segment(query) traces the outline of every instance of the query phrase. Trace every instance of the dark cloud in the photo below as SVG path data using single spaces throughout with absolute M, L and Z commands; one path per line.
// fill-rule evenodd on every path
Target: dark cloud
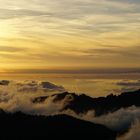
M 11 81 L 5 80 L 0 80 L 0 85 L 4 86 L 8 86 L 10 82 Z
M 107 48 L 105 47 L 106 48 L 94 49 L 85 51 L 85 53 L 86 53 L 92 56 L 93 53 L 93 57 L 95 53 L 96 55 L 96 53 L 102 55 L 117 55 L 128 56 L 132 56 L 130 57 L 134 56 L 133 57 L 139 56 L 139 53 L 135 50 L 139 50 L 140 48 L 139 47 L 135 48 L 136 47 L 130 48 L 129 49 L 124 47 L 119 46 L 117 47 L 116 45 L 116 47 L 108 45 L 107 44 L 108 47 Z
M 138 0 L 108 0 L 110 1 L 114 2 L 112 1 L 117 2 L 127 3 L 136 4 L 140 4 L 140 1 Z
M 125 80 L 127 81 L 122 81 L 117 83 L 117 85 L 122 86 L 128 86 L 128 87 L 132 86 L 136 86 L 140 87 L 140 80 L 136 81 L 129 81 Z

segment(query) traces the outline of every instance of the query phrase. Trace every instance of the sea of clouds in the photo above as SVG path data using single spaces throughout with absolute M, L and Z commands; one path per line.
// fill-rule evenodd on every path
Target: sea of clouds
M 39 115 L 44 115 L 46 116 L 60 114 L 67 114 L 78 118 L 81 119 L 104 125 L 115 131 L 124 131 L 128 130 L 128 132 L 118 137 L 118 140 L 139 140 L 140 138 L 139 134 L 140 130 L 140 108 L 133 106 L 130 107 L 125 109 L 123 108 L 112 113 L 110 113 L 97 117 L 94 114 L 94 110 L 90 110 L 87 112 L 83 114 L 77 114 L 73 111 L 72 110 L 68 110 L 61 112 L 60 111 L 68 102 L 69 99 L 66 97 L 62 100 L 58 102 L 54 102 L 53 99 L 56 97 L 50 95 L 62 93 L 66 91 L 64 87 L 60 86 L 58 86 L 47 81 L 9 81 L 3 80 L 1 81 L 0 82 L 0 109 L 2 109 L 8 112 L 14 112 L 21 111 L 28 114 Z M 38 103 L 36 104 L 32 102 L 36 97 L 40 97 L 41 96 L 48 96 L 48 98 L 44 101 L 46 102 Z M 123 81 L 116 84 L 127 86 L 125 85 L 130 85 L 134 84 L 138 87 L 138 82 L 140 83 L 140 81 L 138 81 L 134 83 L 126 81 Z

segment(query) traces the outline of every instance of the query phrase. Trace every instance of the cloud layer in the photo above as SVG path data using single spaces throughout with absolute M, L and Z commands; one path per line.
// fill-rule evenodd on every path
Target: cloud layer
M 31 114 L 42 115 L 49 116 L 47 115 L 63 114 L 67 114 L 78 118 L 105 125 L 113 130 L 120 132 L 127 130 L 130 130 L 124 135 L 119 137 L 118 140 L 123 140 L 121 139 L 128 140 L 138 140 L 139 138 L 139 130 L 140 112 L 140 108 L 133 106 L 130 107 L 125 109 L 123 108 L 115 112 L 106 114 L 99 117 L 95 117 L 94 110 L 90 110 L 87 112 L 82 114 L 77 114 L 71 110 L 67 110 L 62 112 L 60 110 L 69 102 L 70 98 L 69 97 L 63 98 L 65 99 L 57 102 L 53 101 L 55 97 L 56 96 L 49 96 L 53 94 L 64 92 L 65 90 L 62 86 L 58 86 L 47 81 L 15 81 L 1 80 L 0 83 L 0 108 L 6 110 L 4 111 L 12 112 L 21 111 L 25 113 Z M 49 97 L 44 101 L 46 102 L 38 103 L 33 103 L 33 100 L 37 97 L 41 97 Z M 132 82 L 128 81 L 126 82 L 130 84 L 132 84 Z M 134 83 L 133 85 L 135 85 L 136 81 L 133 81 Z M 122 86 L 126 86 L 127 85 L 121 84 Z M 122 83 L 125 82 L 127 81 L 122 81 Z
M 121 67 L 125 65 L 127 67 L 139 67 L 139 61 L 140 59 L 138 53 L 140 51 L 139 30 L 140 3 L 136 0 L 132 1 L 128 0 L 119 1 L 115 0 L 86 0 L 88 1 L 80 0 L 69 1 L 67 0 L 62 0 L 59 2 L 56 0 L 25 0 L 15 1 L 5 0 L 4 2 L 0 0 L 0 25 L 1 29 L 0 38 L 1 38 L 0 45 L 0 60 L 1 68 L 13 67 L 26 67 L 30 68 L 38 66 L 43 67 L 52 67 L 60 66 L 64 67 L 69 66 L 73 67 L 77 66 L 88 67 Z M 16 47 L 17 52 L 10 52 Z M 3 50 L 3 46 L 8 49 Z M 24 53 L 24 49 L 26 49 L 26 54 Z M 13 49 L 9 49 L 10 46 Z

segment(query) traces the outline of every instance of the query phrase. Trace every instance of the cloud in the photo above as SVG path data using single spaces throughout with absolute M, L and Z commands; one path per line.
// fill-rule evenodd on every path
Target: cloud
M 22 52 L 26 50 L 27 49 L 19 47 L 5 46 L 0 46 L 0 52 L 6 52 L 10 53 L 17 52 Z
M 138 121 L 136 121 L 131 127 L 129 131 L 127 133 L 122 136 L 118 137 L 117 140 L 139 140 L 140 138 L 139 132 L 140 130 L 140 122 Z
M 102 46 L 102 47 L 90 49 L 80 50 L 82 51 L 78 50 L 81 52 L 81 56 L 91 57 L 98 58 L 98 59 L 103 56 L 110 57 L 115 57 L 132 58 L 134 59 L 139 58 L 138 49 L 139 51 L 140 47 L 138 46 L 134 46 L 132 47 L 134 48 L 130 47 L 126 49 L 126 46 L 122 46 L 108 45 L 99 45 Z M 73 52 L 77 50 L 72 50 Z
M 0 9 L 0 19 L 6 19 L 19 18 L 28 17 L 33 16 L 31 17 L 38 16 L 50 16 L 50 14 L 48 13 L 43 12 L 39 11 L 35 10 L 37 11 L 34 10 L 22 9 Z
M 2 58 L 1 63 L 1 67 L 7 67 L 12 63 L 13 64 L 11 67 L 42 67 L 45 65 L 46 67 L 59 66 L 65 66 L 69 65 L 75 67 L 75 66 L 92 67 L 122 67 L 120 66 L 128 67 L 128 65 L 135 67 L 139 67 L 139 43 L 140 45 L 139 36 L 139 19 L 140 13 L 138 1 L 134 1 L 126 0 L 122 1 L 104 0 L 100 0 L 100 2 L 96 0 L 76 0 L 72 1 L 64 0 L 59 1 L 55 0 L 41 0 L 43 1 L 35 0 L 25 0 L 15 1 L 5 0 L 5 2 L 0 0 L 0 23 L 1 31 L 0 35 L 1 39 L 0 42 L 1 46 L 10 46 L 12 43 L 12 46 L 24 48 L 27 46 L 28 50 L 26 53 L 10 54 L 8 53 L 17 50 L 7 48 L 7 54 L 0 54 Z M 69 8 L 66 8 L 68 4 Z M 116 48 L 112 47 L 116 45 Z M 68 48 L 72 48 L 72 51 Z M 5 66 L 3 64 L 6 62 Z
M 59 113 L 59 111 L 63 105 L 63 101 L 62 103 L 53 103 L 53 101 L 52 101 L 54 97 L 48 97 L 48 98 L 44 103 L 40 104 L 34 104 L 32 101 L 34 98 L 42 96 L 47 96 L 51 95 L 55 93 L 64 92 L 65 90 L 63 87 L 52 84 L 46 81 L 30 81 L 26 80 L 28 81 L 9 81 L 9 85 L 0 85 L 0 108 L 5 110 L 11 112 L 21 111 L 29 114 L 48 115 L 52 115 L 56 113 Z M 50 86 L 51 84 L 51 88 Z
M 9 85 L 10 81 L 6 80 L 0 80 L 0 85 L 6 86 Z
M 45 115 L 45 116 L 61 114 L 65 114 L 73 116 L 77 118 L 104 125 L 113 130 L 121 132 L 124 131 L 129 130 L 124 135 L 118 136 L 117 140 L 139 140 L 140 138 L 139 134 L 140 124 L 140 108 L 133 106 L 130 107 L 125 109 L 123 108 L 115 112 L 100 116 L 101 117 L 95 117 L 95 115 L 94 110 L 89 110 L 89 111 L 85 113 L 77 114 L 71 110 L 63 111 L 65 112 L 60 112 L 61 109 L 68 103 L 71 98 L 67 97 L 63 100 L 59 102 L 55 102 L 53 101 L 55 97 L 56 96 L 49 96 L 55 93 L 59 93 L 61 87 L 50 83 L 47 82 L 49 81 L 33 81 L 27 80 L 25 81 L 9 81 L 8 80 L 9 84 L 0 85 L 0 108 L 10 112 L 14 112 L 21 111 L 28 114 L 37 115 Z M 32 100 L 40 96 L 44 97 L 48 96 L 48 98 L 42 103 L 33 103 Z M 33 90 L 31 89 L 36 89 L 37 87 L 37 90 Z M 96 81 L 97 83 L 100 81 Z
M 122 86 L 126 86 L 131 87 L 129 86 L 136 87 L 140 87 L 140 80 L 134 80 L 128 81 L 130 80 L 126 80 L 116 83 L 117 85 Z
M 48 81 L 31 81 L 25 80 L 27 81 L 10 81 L 10 84 L 5 86 L 1 85 L 0 88 L 0 108 L 1 108 L 7 111 L 12 112 L 21 111 L 25 113 L 32 114 L 40 115 L 44 115 L 49 116 L 47 115 L 65 114 L 73 116 L 82 119 L 90 121 L 96 123 L 102 124 L 114 130 L 121 132 L 129 129 L 130 127 L 130 131 L 123 137 L 127 140 L 130 140 L 131 137 L 135 135 L 136 137 L 138 133 L 136 128 L 139 127 L 138 122 L 137 124 L 136 120 L 140 121 L 140 108 L 133 106 L 125 109 L 123 108 L 115 112 L 106 114 L 99 117 L 95 117 L 95 115 L 94 110 L 90 110 L 86 113 L 77 114 L 70 110 L 65 111 L 61 112 L 60 111 L 69 101 L 72 98 L 66 97 L 65 99 L 58 102 L 54 102 L 53 99 L 54 101 L 55 96 L 49 96 L 55 93 L 59 93 L 65 90 L 61 87 L 56 85 L 53 85 L 53 90 L 52 88 L 52 84 L 47 82 Z M 46 102 L 39 103 L 35 103 L 31 102 L 37 97 L 44 97 L 42 96 L 47 97 L 45 96 L 49 97 L 44 101 Z M 136 123 L 136 127 L 131 125 Z
M 134 106 L 131 107 L 126 109 L 123 109 L 123 108 L 113 113 L 109 113 L 108 115 L 104 115 L 100 117 L 94 118 L 93 117 L 92 121 L 98 123 L 103 124 L 114 130 L 119 131 L 124 131 L 130 128 L 133 123 L 138 119 L 140 118 L 140 108 L 138 108 Z

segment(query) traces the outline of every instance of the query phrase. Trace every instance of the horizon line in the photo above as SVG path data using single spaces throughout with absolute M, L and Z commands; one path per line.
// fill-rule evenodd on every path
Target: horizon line
M 69 68 L 65 69 L 60 68 L 58 69 L 11 69 L 11 70 L 9 69 L 0 71 L 1 74 L 120 74 L 124 73 L 126 74 L 133 73 L 140 73 L 140 68 L 77 68 L 73 69 L 75 68 L 67 69 Z

